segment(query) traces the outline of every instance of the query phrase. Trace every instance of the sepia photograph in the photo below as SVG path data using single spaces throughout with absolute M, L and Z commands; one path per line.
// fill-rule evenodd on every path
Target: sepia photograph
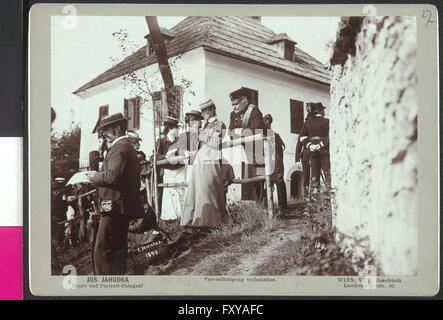
M 51 275 L 62 275 L 66 266 L 73 266 L 77 275 L 321 276 L 417 276 L 418 203 L 417 102 L 417 45 L 416 16 L 309 16 L 74 16 L 58 15 L 50 19 L 51 118 L 51 209 L 46 218 L 51 224 Z

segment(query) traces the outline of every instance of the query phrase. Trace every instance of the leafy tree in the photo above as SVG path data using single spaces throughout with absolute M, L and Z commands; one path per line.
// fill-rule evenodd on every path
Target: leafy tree
M 51 165 L 52 181 L 57 177 L 62 177 L 68 180 L 73 174 L 79 170 L 80 139 L 81 131 L 79 124 L 72 123 L 70 130 L 66 130 L 61 133 L 57 132 L 51 132 Z
M 117 41 L 121 53 L 121 57 L 110 57 L 111 63 L 115 66 L 117 66 L 125 71 L 121 82 L 125 90 L 129 91 L 132 96 L 137 96 L 142 107 L 151 108 L 156 108 L 156 120 L 155 125 L 160 127 L 163 116 L 172 116 L 179 119 L 180 114 L 179 107 L 181 104 L 181 100 L 185 91 L 189 91 L 190 94 L 195 95 L 195 93 L 192 89 L 192 82 L 185 77 L 179 63 L 183 58 L 183 53 L 179 52 L 168 58 L 172 73 L 176 75 L 183 75 L 177 77 L 175 86 L 171 89 L 167 109 L 163 111 L 164 107 L 160 104 L 154 106 L 154 101 L 159 100 L 159 94 L 164 94 L 164 85 L 161 76 L 160 68 L 155 68 L 151 70 L 146 67 L 143 67 L 137 70 L 133 70 L 131 64 L 127 63 L 140 49 L 138 45 L 132 40 L 126 29 L 120 29 L 119 31 L 112 34 Z M 141 116 L 143 120 L 148 120 L 143 117 L 143 111 L 141 111 Z M 146 56 L 141 59 L 147 59 Z

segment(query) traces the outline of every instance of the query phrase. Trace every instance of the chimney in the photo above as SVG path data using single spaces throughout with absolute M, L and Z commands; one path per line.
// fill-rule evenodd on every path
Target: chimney
M 170 41 L 175 38 L 175 34 L 168 29 L 166 28 L 160 27 L 160 31 L 163 37 L 164 43 L 166 44 Z M 154 53 L 154 49 L 150 33 L 143 37 L 147 40 L 146 53 L 147 57 L 148 56 L 153 53 Z
M 261 23 L 261 16 L 249 16 L 249 18 L 250 18 L 257 21 L 257 22 Z
M 148 34 L 144 37 L 147 41 L 146 50 L 146 55 L 149 56 L 154 52 L 154 49 L 150 34 Z

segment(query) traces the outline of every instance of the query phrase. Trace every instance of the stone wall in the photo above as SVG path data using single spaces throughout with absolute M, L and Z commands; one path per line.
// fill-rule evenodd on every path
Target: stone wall
M 348 57 L 343 65 L 335 65 L 333 79 L 331 86 L 330 127 L 332 182 L 335 192 L 334 221 L 339 231 L 350 235 L 369 236 L 371 248 L 376 256 L 382 273 L 388 275 L 415 275 L 417 266 L 417 115 L 416 92 L 416 26 L 414 18 L 404 17 L 376 17 L 364 19 L 355 41 L 355 55 Z

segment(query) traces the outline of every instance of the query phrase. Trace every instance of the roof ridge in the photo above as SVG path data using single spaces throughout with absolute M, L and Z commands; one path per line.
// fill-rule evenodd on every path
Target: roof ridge
M 250 24 L 255 26 L 259 26 L 261 29 L 265 30 L 270 33 L 274 35 L 277 34 L 277 33 L 268 27 L 267 27 L 257 20 L 249 18 L 249 16 L 231 16 L 229 17 L 240 18 L 246 22 Z
M 295 45 L 294 47 L 303 55 L 305 55 L 309 57 L 311 59 L 312 59 L 320 65 L 323 66 L 324 64 L 320 61 L 305 51 L 301 49 Z

